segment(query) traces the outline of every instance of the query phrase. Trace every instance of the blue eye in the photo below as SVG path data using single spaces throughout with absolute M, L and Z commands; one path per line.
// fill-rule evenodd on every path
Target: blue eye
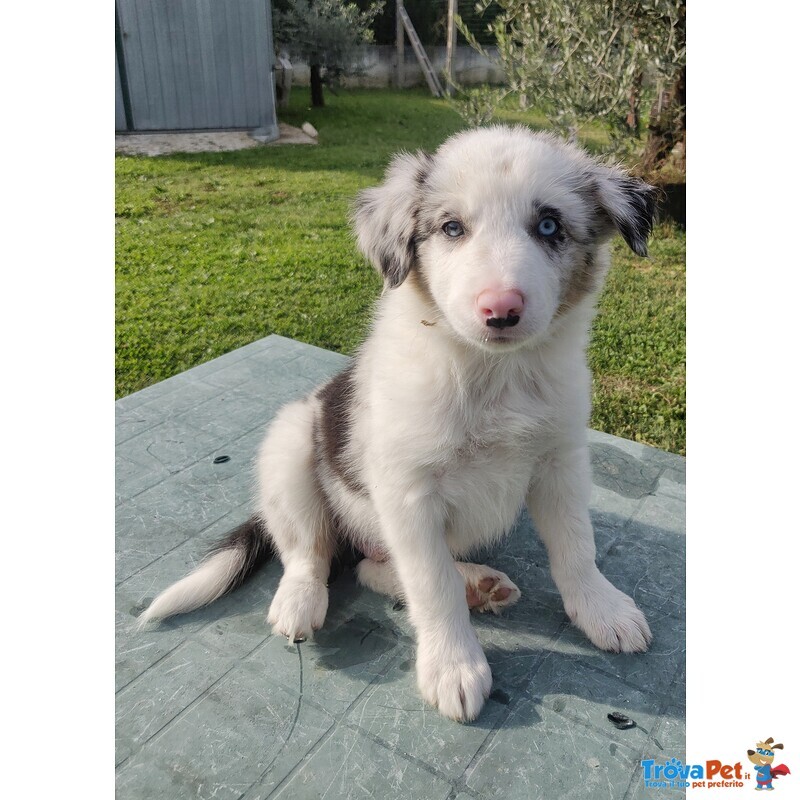
M 443 231 L 448 237 L 455 238 L 462 236 L 464 232 L 463 226 L 457 221 L 451 220 L 444 224 L 442 228 Z
M 545 237 L 550 237 L 556 234 L 559 229 L 559 223 L 552 217 L 548 216 L 541 219 L 538 224 L 537 229 L 538 234 Z

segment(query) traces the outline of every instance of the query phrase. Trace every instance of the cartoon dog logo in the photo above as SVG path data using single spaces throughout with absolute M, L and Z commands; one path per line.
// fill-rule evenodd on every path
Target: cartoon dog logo
M 758 742 L 756 751 L 748 750 L 747 754 L 750 761 L 754 764 L 757 777 L 757 790 L 773 790 L 772 779 L 790 774 L 789 768 L 784 764 L 772 767 L 776 749 L 784 750 L 783 743 L 773 743 L 775 739 L 771 737 L 763 742 Z

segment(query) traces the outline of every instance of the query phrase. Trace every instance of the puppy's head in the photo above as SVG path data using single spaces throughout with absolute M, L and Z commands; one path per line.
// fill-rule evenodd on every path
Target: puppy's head
M 491 350 L 513 349 L 544 336 L 555 321 L 591 300 L 598 291 L 608 265 L 606 242 L 617 230 L 635 253 L 645 256 L 655 208 L 655 189 L 621 170 L 595 162 L 584 151 L 547 134 L 534 133 L 525 128 L 494 127 L 466 132 L 450 138 L 433 156 L 423 153 L 398 155 L 391 163 L 383 184 L 360 193 L 354 217 L 359 246 L 384 277 L 388 288 L 400 287 L 412 271 L 419 276 L 415 284 L 428 294 L 443 319 L 460 339 Z

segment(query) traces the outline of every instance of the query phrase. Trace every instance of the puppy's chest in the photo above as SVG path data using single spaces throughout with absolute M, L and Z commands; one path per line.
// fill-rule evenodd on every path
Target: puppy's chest
M 442 421 L 442 431 L 447 443 L 442 449 L 442 467 L 451 474 L 476 468 L 481 470 L 490 469 L 496 472 L 518 469 L 522 464 L 532 463 L 539 454 L 546 451 L 557 426 L 555 408 L 542 401 L 536 394 L 519 387 L 512 387 L 493 396 L 482 396 L 478 393 L 452 408 Z

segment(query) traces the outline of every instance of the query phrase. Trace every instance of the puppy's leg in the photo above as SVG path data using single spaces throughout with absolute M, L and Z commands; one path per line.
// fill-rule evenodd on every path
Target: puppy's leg
M 465 583 L 467 605 L 470 610 L 482 612 L 490 610 L 497 615 L 502 609 L 516 603 L 521 595 L 520 590 L 504 573 L 487 566 L 455 561 L 455 565 Z M 387 560 L 381 561 L 365 558 L 356 566 L 359 583 L 376 592 L 395 598 L 403 597 L 403 591 L 398 575 L 391 562 Z
M 491 689 L 491 670 L 470 621 L 463 579 L 447 546 L 445 538 L 444 508 L 427 486 L 404 486 L 397 480 L 378 482 L 383 489 L 374 497 L 383 533 L 382 540 L 388 547 L 417 637 L 417 672 L 418 686 L 424 698 L 446 716 L 459 721 L 468 721 L 477 717 Z
M 322 491 L 316 478 L 314 452 L 314 418 L 318 405 L 316 399 L 310 398 L 289 405 L 282 409 L 269 430 L 260 452 L 258 462 L 259 510 L 284 567 L 284 573 L 269 610 L 268 619 L 276 632 L 293 640 L 307 638 L 323 624 L 328 604 L 327 582 L 334 545 Z
M 530 486 L 527 500 L 528 510 L 548 551 L 553 579 L 561 594 L 568 616 L 599 648 L 616 652 L 645 652 L 652 637 L 647 621 L 632 599 L 617 589 L 601 574 L 596 565 L 594 536 L 588 509 L 591 486 L 591 470 L 587 446 L 577 446 L 556 450 Z

